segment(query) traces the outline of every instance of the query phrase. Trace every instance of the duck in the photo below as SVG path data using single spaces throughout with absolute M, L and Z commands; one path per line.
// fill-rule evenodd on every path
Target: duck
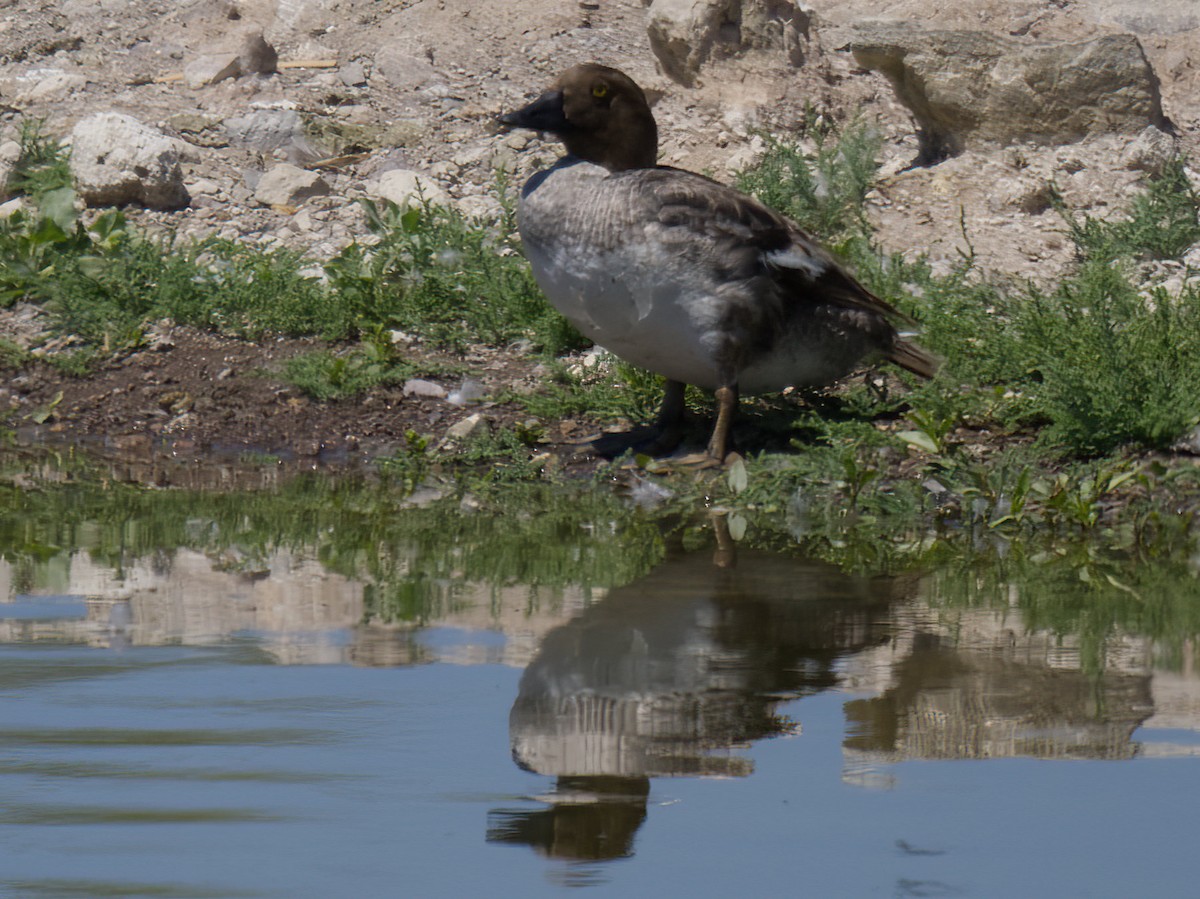
M 551 304 L 587 338 L 627 362 L 665 377 L 664 397 L 652 431 L 651 452 L 671 451 L 681 440 L 686 384 L 714 393 L 715 421 L 705 456 L 717 464 L 724 462 L 731 446 L 731 429 L 740 396 L 830 384 L 851 373 L 865 359 L 883 359 L 923 378 L 933 377 L 939 361 L 897 328 L 910 320 L 862 285 L 801 227 L 752 197 L 698 173 L 658 164 L 658 128 L 644 90 L 624 72 L 601 63 L 584 63 L 565 70 L 532 102 L 499 118 L 501 126 L 547 133 L 563 143 L 566 153 L 550 167 L 534 173 L 520 189 L 516 224 L 535 280 Z

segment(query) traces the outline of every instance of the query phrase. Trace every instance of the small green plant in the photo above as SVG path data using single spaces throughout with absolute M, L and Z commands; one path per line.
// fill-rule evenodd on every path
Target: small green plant
M 1147 183 L 1146 190 L 1136 195 L 1124 219 L 1102 220 L 1085 215 L 1075 217 L 1065 206 L 1057 192 L 1053 194 L 1054 204 L 1066 222 L 1068 233 L 1076 246 L 1080 259 L 1108 262 L 1122 258 L 1151 259 L 1177 259 L 1200 240 L 1200 197 L 1187 175 L 1185 158 L 1177 157 L 1170 161 Z
M 984 521 L 990 528 L 1015 527 L 1023 523 L 1033 487 L 1033 469 L 1022 465 L 1015 474 L 1008 466 L 996 468 L 990 466 L 974 465 L 968 471 L 969 485 L 962 490 L 962 495 L 968 506 L 967 510 L 973 519 Z
M 915 430 L 906 430 L 897 432 L 897 437 L 906 443 L 933 455 L 943 455 L 948 449 L 947 438 L 957 424 L 957 417 L 953 415 L 943 416 L 913 408 L 908 414 L 909 421 L 915 426 Z
M 1029 345 L 1037 353 L 1028 360 L 1040 379 L 1028 386 L 1049 422 L 1044 438 L 1076 454 L 1100 455 L 1126 445 L 1149 448 L 1166 448 L 1200 420 L 1200 289 L 1190 285 L 1174 298 L 1160 289 L 1143 296 L 1116 266 L 1087 265 L 1075 279 L 1063 283 L 1053 295 L 1033 293 L 1021 323 Z
M 99 361 L 99 352 L 93 348 L 82 348 L 51 353 L 42 357 L 43 361 L 47 364 L 69 376 L 77 378 L 86 377 L 94 371 Z
M 866 464 L 855 448 L 849 448 L 842 453 L 841 461 L 843 474 L 841 484 L 847 495 L 849 506 L 853 509 L 858 509 L 860 497 L 868 486 L 878 480 L 881 472 L 875 466 Z
M 58 141 L 45 134 L 44 120 L 24 119 L 21 124 L 19 137 L 20 153 L 9 177 L 8 188 L 12 194 L 27 196 L 37 204 L 46 195 L 72 186 L 72 178 L 69 166 L 69 153 Z
M 359 394 L 379 385 L 400 383 L 415 374 L 417 369 L 401 360 L 389 349 L 381 350 L 378 344 L 365 342 L 359 346 L 340 352 L 320 350 L 290 358 L 284 365 L 283 374 L 286 379 L 312 397 L 321 401 L 346 398 Z
M 1077 473 L 1063 472 L 1052 479 L 1036 481 L 1030 486 L 1052 519 L 1087 529 L 1094 528 L 1100 520 L 1103 510 L 1102 503 L 1120 487 L 1140 475 L 1140 469 L 1124 465 L 1103 465 L 1094 470 Z
M 653 416 L 662 398 L 662 377 L 616 360 L 612 372 L 572 371 L 560 362 L 548 363 L 549 375 L 538 391 L 515 399 L 534 416 L 548 419 L 583 415 L 603 421 L 621 419 L 644 421 Z
M 768 136 L 766 152 L 758 163 L 738 174 L 735 180 L 739 189 L 751 193 L 767 205 L 783 213 L 823 241 L 835 244 L 850 238 L 867 234 L 870 230 L 863 203 L 873 183 L 878 167 L 878 157 L 882 142 L 878 129 L 857 121 L 835 135 L 815 126 L 808 129 L 815 142 L 815 151 L 810 153 Z
M 400 484 L 407 495 L 417 488 L 426 478 L 433 464 L 432 455 L 429 451 L 429 437 L 410 429 L 405 434 L 405 446 L 390 457 L 380 461 L 381 470 Z
M 30 354 L 21 346 L 12 340 L 0 338 L 0 370 L 11 370 L 18 369 L 28 361 Z

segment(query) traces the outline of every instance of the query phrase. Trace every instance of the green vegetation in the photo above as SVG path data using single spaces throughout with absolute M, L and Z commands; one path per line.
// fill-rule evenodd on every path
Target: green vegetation
M 580 343 L 580 337 L 544 301 L 514 245 L 511 207 L 496 224 L 467 220 L 456 210 L 428 205 L 402 211 L 393 204 L 362 203 L 370 240 L 352 244 L 320 266 L 288 250 L 265 250 L 217 239 L 186 242 L 133 228 L 118 210 L 107 210 L 87 220 L 77 214 L 64 152 L 34 127 L 26 127 L 14 183 L 30 203 L 0 223 L 0 305 L 23 299 L 41 303 L 53 314 L 55 328 L 106 352 L 139 344 L 147 324 L 165 318 L 239 337 L 257 338 L 267 334 L 313 335 L 332 340 L 364 338 L 376 348 L 389 329 L 411 329 L 431 345 L 462 349 L 473 344 L 503 345 L 522 339 L 552 355 Z
M 878 131 L 860 123 L 849 126 L 840 140 L 827 127 L 818 127 L 811 115 L 805 131 L 815 143 L 815 153 L 806 153 L 795 146 L 767 135 L 767 152 L 755 166 L 740 173 L 736 180 L 738 188 L 757 197 L 830 245 L 837 246 L 844 240 L 861 236 L 870 231 L 863 202 L 874 183 L 882 141 Z
M 544 300 L 510 237 L 516 229 L 509 208 L 495 228 L 467 220 L 456 210 L 426 205 L 403 210 L 393 205 L 362 202 L 369 232 L 378 240 L 371 244 L 353 243 L 323 266 L 331 295 L 352 313 L 358 329 L 389 328 L 414 331 L 436 345 L 462 348 L 477 343 L 501 346 L 525 338 L 552 355 L 581 344 L 579 336 Z
M 286 361 L 282 373 L 287 380 L 317 400 L 325 400 L 350 397 L 363 393 L 376 386 L 402 383 L 419 372 L 417 368 L 403 360 L 390 340 L 381 335 L 373 335 L 376 339 L 365 339 L 357 346 L 343 351 L 319 350 L 294 357 Z
M 972 253 L 939 274 L 927 260 L 885 253 L 876 244 L 864 205 L 874 177 L 880 137 L 868 126 L 855 123 L 838 134 L 810 121 L 811 153 L 772 138 L 763 159 L 737 181 L 829 242 L 870 287 L 921 322 L 921 341 L 946 361 L 930 383 L 850 380 L 834 391 L 747 401 L 738 428 L 742 445 L 757 450 L 715 497 L 740 513 L 785 515 L 803 533 L 851 564 L 887 563 L 892 544 L 903 545 L 934 528 L 986 529 L 1012 539 L 1035 529 L 1100 531 L 1119 522 L 1146 534 L 1166 519 L 1140 500 L 1166 490 L 1184 492 L 1175 508 L 1190 516 L 1195 486 L 1176 469 L 1148 463 L 1150 453 L 1168 449 L 1200 422 L 1200 289 L 1190 283 L 1173 294 L 1146 280 L 1155 261 L 1176 260 L 1200 238 L 1197 195 L 1180 160 L 1165 167 L 1130 204 L 1126 215 L 1106 222 L 1057 208 L 1077 255 L 1074 268 L 1052 287 L 1008 283 L 981 271 Z M 449 208 L 362 204 L 368 236 L 323 262 L 219 240 L 189 242 L 135 228 L 115 209 L 84 217 L 77 213 L 61 148 L 28 125 L 15 181 L 31 202 L 0 225 L 0 304 L 22 298 L 45 305 L 57 329 L 83 341 L 74 351 L 52 357 L 64 370 L 82 375 L 103 354 L 141 343 L 147 324 L 165 318 L 251 339 L 269 334 L 310 335 L 338 342 L 287 362 L 285 376 L 318 400 L 346 397 L 423 373 L 395 347 L 391 331 L 406 331 L 428 346 L 455 349 L 518 343 L 544 353 L 551 373 L 541 391 L 508 398 L 542 421 L 578 416 L 601 421 L 644 421 L 653 416 L 660 395 L 660 379 L 620 363 L 588 369 L 550 361 L 582 341 L 541 297 L 519 252 L 508 185 L 498 184 L 505 210 L 496 222 L 471 221 Z M 487 483 L 525 483 L 552 469 L 537 461 L 540 424 L 485 435 L 464 446 L 438 446 L 415 432 L 389 468 L 409 489 L 460 469 Z M 17 369 L 29 360 L 16 346 L 0 345 L 0 366 Z M 691 390 L 688 405 L 708 417 L 710 399 Z M 874 542 L 851 539 L 859 529 L 879 535 Z
M 737 465 L 703 486 L 691 478 L 668 479 L 652 503 L 628 500 L 597 482 L 557 485 L 478 478 L 426 479 L 424 496 L 415 496 L 404 472 L 388 466 L 375 476 L 296 475 L 271 489 L 232 492 L 148 489 L 119 482 L 104 466 L 70 454 L 60 457 L 0 454 L 0 558 L 12 566 L 12 590 L 30 592 L 61 583 L 71 558 L 85 552 L 95 565 L 121 573 L 139 565 L 167 566 L 177 549 L 204 554 L 224 568 L 252 575 L 269 568 L 278 555 L 318 560 L 324 569 L 364 583 L 367 619 L 420 625 L 468 607 L 502 609 L 497 599 L 506 587 L 526 591 L 529 613 L 557 611 L 567 589 L 583 593 L 630 584 L 681 550 L 698 552 L 697 565 L 710 558 L 720 538 L 703 501 L 729 506 L 752 491 Z M 1194 640 L 1200 633 L 1200 584 L 1188 553 L 1190 522 L 1176 515 L 1155 524 L 1155 537 L 1110 531 L 1101 542 L 1044 528 L 1019 540 L 1015 532 L 986 527 L 900 530 L 901 516 L 871 518 L 874 501 L 861 501 L 854 512 L 823 504 L 828 494 L 818 481 L 793 493 L 782 510 L 746 507 L 725 517 L 743 549 L 786 553 L 803 566 L 814 557 L 874 572 L 890 567 L 922 572 L 922 602 L 945 609 L 1016 608 L 1026 627 L 1079 637 L 1087 667 L 1102 668 L 1106 641 L 1115 635 L 1142 635 L 1156 640 L 1157 663 L 1171 668 L 1194 662 Z M 873 490 L 876 481 L 848 463 L 823 475 Z M 1072 502 L 1099 497 L 1122 475 L 1110 473 L 1081 492 L 1069 487 Z M 648 482 L 631 472 L 621 490 L 635 498 Z M 1151 503 L 1136 506 L 1138 516 L 1150 515 Z
M 820 233 L 826 233 L 866 285 L 921 321 L 921 342 L 946 360 L 938 377 L 896 396 L 878 396 L 858 384 L 848 384 L 815 415 L 807 411 L 794 416 L 792 449 L 750 458 L 739 505 L 803 517 L 806 533 L 823 533 L 829 546 L 862 547 L 845 532 L 864 527 L 899 544 L 911 539 L 914 521 L 1027 536 L 1031 529 L 1092 531 L 1120 522 L 1125 537 L 1143 527 L 1158 530 L 1170 516 L 1140 508 L 1136 500 L 1165 491 L 1185 491 L 1172 512 L 1189 522 L 1197 499 L 1179 470 L 1141 461 L 1147 452 L 1168 449 L 1200 422 L 1200 288 L 1191 283 L 1173 294 L 1147 281 L 1147 261 L 1178 258 L 1200 239 L 1197 196 L 1180 159 L 1168 165 L 1129 206 L 1125 217 L 1107 221 L 1075 216 L 1058 204 L 1065 231 L 1076 247 L 1076 264 L 1052 289 L 1007 283 L 981 271 L 970 253 L 949 273 L 937 275 L 926 261 L 881 253 L 861 210 L 878 144 L 870 129 L 852 125 L 836 142 L 818 134 L 814 155 L 772 141 L 762 163 L 741 176 L 739 184 Z M 866 559 L 857 548 L 843 559 L 850 565 L 886 562 L 886 540 L 877 540 Z
M 497 589 L 516 582 L 542 591 L 548 603 L 565 587 L 602 588 L 623 584 L 645 573 L 664 553 L 658 516 L 644 515 L 609 491 L 589 485 L 564 502 L 559 487 L 534 482 L 513 484 L 482 477 L 468 484 L 438 483 L 428 504 L 410 503 L 413 485 L 404 472 L 385 465 L 377 476 L 329 478 L 318 475 L 298 476 L 273 490 L 230 492 L 149 490 L 113 481 L 103 468 L 76 457 L 0 457 L 0 558 L 14 565 L 13 589 L 26 590 L 48 578 L 76 552 L 87 552 L 97 564 L 116 570 L 184 548 L 204 553 L 239 571 L 257 572 L 279 551 L 300 552 L 319 560 L 327 570 L 366 581 L 369 617 L 418 622 L 453 609 L 465 585 L 484 583 Z M 71 477 L 33 481 L 28 471 L 69 471 Z

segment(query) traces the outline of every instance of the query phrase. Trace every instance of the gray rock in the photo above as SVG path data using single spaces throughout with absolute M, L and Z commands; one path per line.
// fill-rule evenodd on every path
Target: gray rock
M 264 38 L 261 29 L 253 28 L 242 32 L 239 46 L 207 50 L 185 64 L 183 70 L 184 78 L 189 87 L 198 89 L 228 78 L 235 78 L 253 74 L 273 74 L 277 69 L 278 53 Z
M 9 199 L 10 195 L 8 187 L 8 183 L 16 163 L 20 157 L 21 151 L 20 145 L 15 141 L 8 141 L 0 145 L 0 204 Z
M 63 97 L 77 90 L 84 88 L 87 84 L 87 78 L 80 74 L 61 71 L 52 71 L 38 81 L 27 91 L 21 96 L 24 101 L 44 101 Z
M 339 67 L 338 74 L 340 81 L 347 86 L 354 87 L 359 87 L 366 86 L 367 80 L 364 68 L 360 62 L 353 61 Z
M 769 51 L 791 66 L 802 65 L 811 21 L 811 12 L 792 0 L 655 0 L 650 5 L 647 29 L 651 48 L 665 73 L 676 81 L 689 86 L 694 84 L 702 66 L 710 60 L 738 56 L 749 50 Z
M 437 73 L 432 63 L 427 57 L 387 43 L 376 55 L 374 69 L 376 76 L 381 77 L 391 87 L 403 90 L 416 90 L 436 79 Z
M 299 113 L 293 109 L 256 109 L 245 116 L 230 117 L 223 122 L 231 146 L 267 153 L 293 144 L 304 135 Z
M 330 186 L 319 174 L 285 163 L 275 166 L 263 174 L 256 184 L 254 196 L 259 203 L 270 206 L 295 206 L 312 197 L 326 195 L 331 192 Z
M 186 206 L 190 200 L 179 163 L 180 155 L 176 142 L 158 130 L 145 125 L 130 116 L 108 112 L 93 115 L 80 120 L 72 131 L 70 165 L 79 196 L 90 206 L 135 204 L 157 209 L 173 209 Z
M 228 139 L 223 128 L 221 119 L 217 116 L 198 113 L 177 113 L 167 118 L 164 122 L 165 126 L 191 144 L 204 147 L 220 147 L 228 145 Z
M 1172 35 L 1200 28 L 1200 8 L 1194 0 L 1156 0 L 1152 4 L 1142 0 L 1091 0 L 1086 5 L 1090 13 L 1100 20 L 1138 34 Z
M 1122 162 L 1127 168 L 1144 172 L 1154 175 L 1160 174 L 1168 163 L 1177 156 L 1178 150 L 1175 138 L 1152 125 L 1140 132 L 1122 153 Z
M 183 70 L 184 79 L 188 86 L 194 89 L 198 89 L 211 85 L 228 78 L 236 78 L 241 74 L 237 52 L 226 52 L 217 54 L 203 54 L 185 63 Z
M 230 145 L 239 148 L 252 149 L 264 154 L 279 151 L 290 163 L 302 165 L 322 158 L 326 155 L 311 142 L 298 112 L 289 108 L 267 108 L 254 111 L 245 116 L 225 119 L 224 126 Z
M 920 161 L 930 163 L 959 152 L 973 138 L 1007 143 L 1023 140 L 1064 144 L 1096 132 L 1138 133 L 1148 125 L 1165 125 L 1158 83 L 1138 40 L 1133 35 L 1109 35 L 1092 40 L 1066 43 L 1030 42 L 970 31 L 929 31 L 906 25 L 860 26 L 847 46 L 861 66 L 882 72 L 919 123 Z

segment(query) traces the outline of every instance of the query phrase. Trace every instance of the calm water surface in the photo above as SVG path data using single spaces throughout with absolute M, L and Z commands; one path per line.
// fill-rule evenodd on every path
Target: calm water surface
M 1189 576 L 1143 583 L 1132 569 L 1091 607 L 1072 592 L 1082 570 L 1040 581 L 1027 572 L 929 571 L 896 577 L 851 576 L 822 561 L 729 544 L 720 533 L 657 541 L 655 527 L 570 503 L 581 519 L 482 510 L 468 501 L 436 514 L 419 501 L 371 506 L 376 487 L 205 492 L 139 491 L 10 475 L 0 529 L 0 896 L 544 896 L 576 891 L 613 896 L 1196 897 L 1194 867 L 1200 781 L 1200 687 L 1193 634 L 1200 610 Z

